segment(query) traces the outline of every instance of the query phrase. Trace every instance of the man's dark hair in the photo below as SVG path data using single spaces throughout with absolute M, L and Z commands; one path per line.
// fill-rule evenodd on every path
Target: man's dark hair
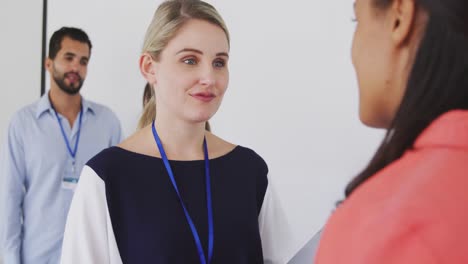
M 73 40 L 88 44 L 89 48 L 89 55 L 91 55 L 92 44 L 87 34 L 82 30 L 78 28 L 68 27 L 63 27 L 53 33 L 49 43 L 49 53 L 48 57 L 53 60 L 56 56 L 58 52 L 61 48 L 61 44 L 64 38 L 67 37 Z

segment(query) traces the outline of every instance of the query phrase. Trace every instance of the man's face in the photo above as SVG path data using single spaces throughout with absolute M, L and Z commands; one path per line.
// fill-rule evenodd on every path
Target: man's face
M 77 94 L 82 86 L 86 76 L 90 52 L 88 44 L 71 39 L 72 38 L 65 37 L 61 43 L 61 48 L 53 60 L 48 58 L 46 62 L 46 66 L 51 76 L 52 85 L 56 84 L 61 90 L 70 95 Z

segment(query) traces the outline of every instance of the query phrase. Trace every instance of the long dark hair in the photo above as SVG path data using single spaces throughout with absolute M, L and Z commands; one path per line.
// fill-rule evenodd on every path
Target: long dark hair
M 415 140 L 428 125 L 443 113 L 457 109 L 468 109 L 468 15 L 468 0 L 418 0 L 417 5 L 427 11 L 429 16 L 424 35 L 419 46 L 402 101 L 389 128 L 382 142 L 367 167 L 350 182 L 346 188 L 345 193 L 347 198 L 360 185 L 371 177 L 377 172 L 402 156 L 404 152 L 412 148 Z M 388 8 L 393 0 L 374 0 L 375 8 Z

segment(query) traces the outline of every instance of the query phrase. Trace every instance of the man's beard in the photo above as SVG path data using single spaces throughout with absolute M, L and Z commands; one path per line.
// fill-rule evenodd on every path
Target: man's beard
M 65 73 L 62 78 L 58 75 L 60 74 L 53 74 L 53 78 L 56 83 L 61 90 L 70 95 L 74 95 L 78 93 L 79 93 L 84 81 L 78 74 L 79 73 Z M 74 74 L 77 76 L 77 80 L 73 83 L 70 83 L 70 85 L 65 84 L 65 80 L 69 74 Z M 76 82 L 77 84 L 78 82 L 78 86 L 74 86 Z

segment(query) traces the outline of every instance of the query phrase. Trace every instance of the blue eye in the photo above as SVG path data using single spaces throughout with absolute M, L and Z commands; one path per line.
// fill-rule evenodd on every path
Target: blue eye
M 197 63 L 197 61 L 195 59 L 191 58 L 189 59 L 185 59 L 182 61 L 186 64 L 191 65 L 196 65 Z
M 226 64 L 224 60 L 217 60 L 213 62 L 213 66 L 216 68 L 221 68 L 225 66 Z

